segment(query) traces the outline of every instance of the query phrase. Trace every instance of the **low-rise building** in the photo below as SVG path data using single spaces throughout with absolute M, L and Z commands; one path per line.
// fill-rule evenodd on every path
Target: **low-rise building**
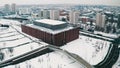
M 79 38 L 79 28 L 71 27 L 73 26 L 68 26 L 68 23 L 60 21 L 53 20 L 47 19 L 43 19 L 41 20 L 35 20 L 33 23 L 33 24 L 22 25 L 22 30 L 23 32 L 39 39 L 40 39 L 45 42 L 53 45 L 60 46 L 65 44 L 78 38 Z

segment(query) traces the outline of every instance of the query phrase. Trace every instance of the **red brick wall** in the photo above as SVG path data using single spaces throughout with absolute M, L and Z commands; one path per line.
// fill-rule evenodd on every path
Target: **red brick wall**
M 42 40 L 47 43 L 50 44 L 54 45 L 59 46 L 63 45 L 76 39 L 79 38 L 79 28 L 75 28 L 68 31 L 62 32 L 54 35 L 43 31 L 41 31 L 37 29 L 23 25 L 21 25 L 22 31 L 23 32 L 37 38 Z
M 65 36 L 66 38 L 65 39 L 67 43 L 72 41 L 78 38 L 79 38 L 79 28 L 76 28 L 65 32 Z

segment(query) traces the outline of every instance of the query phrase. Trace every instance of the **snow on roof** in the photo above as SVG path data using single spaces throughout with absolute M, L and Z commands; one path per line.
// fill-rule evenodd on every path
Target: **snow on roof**
M 88 18 L 90 17 L 84 16 L 79 17 L 82 18 Z
M 67 27 L 63 29 L 56 30 L 52 30 L 44 27 L 38 26 L 32 24 L 28 24 L 26 25 L 40 30 L 43 31 L 53 34 L 55 34 L 69 30 L 75 28 L 73 27 Z
M 96 34 L 100 34 L 104 36 L 113 38 L 117 38 L 119 37 L 115 34 L 106 33 L 97 31 L 93 32 Z
M 112 14 L 112 12 L 107 11 L 104 13 L 111 14 Z
M 54 20 L 48 19 L 44 19 L 40 20 L 36 20 L 34 21 L 38 22 L 51 25 L 56 25 L 65 24 L 66 22 Z
M 16 18 L 14 17 L 19 18 L 23 18 L 21 16 L 17 15 L 7 15 L 9 16 L 5 16 L 3 17 L 10 18 Z
M 6 25 L 15 24 L 22 24 L 20 22 L 13 20 L 4 19 L 0 19 L 0 24 L 8 24 Z

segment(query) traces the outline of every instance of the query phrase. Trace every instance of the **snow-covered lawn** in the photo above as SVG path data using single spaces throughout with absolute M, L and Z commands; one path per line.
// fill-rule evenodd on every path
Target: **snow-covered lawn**
M 95 39 L 93 38 L 80 35 L 79 37 L 80 38 L 69 43 L 62 47 L 61 48 L 66 50 L 70 52 L 78 55 L 88 62 L 92 65 L 98 64 L 99 62 L 103 60 L 106 55 L 110 45 L 110 42 L 101 40 L 99 39 Z
M 81 67 L 83 66 L 77 63 L 77 62 L 72 60 L 72 59 L 65 55 L 61 53 L 56 51 L 56 52 L 49 53 L 35 58 L 24 62 L 16 65 L 13 65 L 5 67 L 6 68 L 83 68 L 85 67 Z

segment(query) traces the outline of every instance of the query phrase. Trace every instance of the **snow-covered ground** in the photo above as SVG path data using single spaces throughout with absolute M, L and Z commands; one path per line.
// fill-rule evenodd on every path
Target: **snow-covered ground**
M 59 52 L 51 52 L 53 53 L 49 53 L 35 58 L 24 62 L 19 64 L 5 67 L 6 68 L 86 68 L 84 67 L 83 67 L 75 61 L 71 60 L 70 58 L 63 54 Z
M 89 63 L 92 65 L 98 64 L 99 62 L 103 60 L 106 55 L 109 48 L 110 42 L 101 40 L 99 39 L 95 39 L 88 37 L 80 35 L 79 38 L 79 39 L 73 41 L 62 47 L 64 49 L 72 53 L 74 53 L 78 55 L 84 59 Z
M 0 41 L 0 52 L 3 53 L 4 53 L 4 58 L 0 60 L 5 60 L 10 58 L 11 57 L 17 56 L 25 53 L 38 48 L 44 46 L 46 46 L 35 42 L 33 41 L 35 40 L 32 40 L 27 37 L 26 37 L 18 32 L 14 29 L 11 27 L 5 30 L 0 31 L 0 38 L 1 36 Z M 13 51 L 10 51 L 11 50 Z
M 8 58 L 13 57 L 30 51 L 43 46 L 46 46 L 47 44 L 41 41 L 38 43 L 37 44 L 37 39 L 30 36 L 26 34 L 21 32 L 21 29 L 19 25 L 20 23 L 16 21 L 8 20 L 3 20 L 4 19 L 1 20 L 4 25 L 6 21 L 6 24 L 10 24 L 12 26 L 8 29 L 3 30 L 0 30 L 0 48 L 6 48 L 0 50 L 0 53 L 4 53 L 4 57 L 3 60 L 10 59 Z M 97 39 L 80 35 L 78 39 L 66 44 L 60 48 L 67 50 L 69 52 L 76 54 L 81 57 L 85 60 L 92 65 L 98 64 L 99 62 L 103 60 L 107 53 L 110 45 L 110 42 Z M 68 57 L 65 55 L 58 52 L 53 52 L 35 58 L 16 65 L 13 65 L 5 67 L 6 68 L 84 68 L 76 62 L 72 60 Z M 5 47 L 15 47 L 13 48 L 7 48 Z M 18 32 L 14 29 L 16 29 L 20 32 Z M 30 39 L 31 37 L 32 39 L 32 40 Z M 9 41 L 12 40 L 14 41 Z M 27 36 L 29 37 L 26 37 Z

